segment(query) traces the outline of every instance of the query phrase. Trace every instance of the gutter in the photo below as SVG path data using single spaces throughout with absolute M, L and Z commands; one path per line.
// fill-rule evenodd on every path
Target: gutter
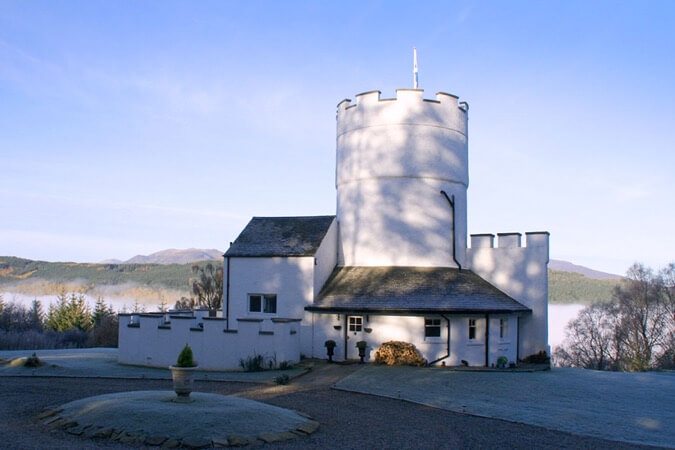
M 450 196 L 443 190 L 439 191 L 446 199 L 450 205 L 452 209 L 452 230 L 453 260 L 457 265 L 460 272 L 462 269 L 461 265 L 458 261 L 456 257 L 455 221 L 455 206 L 454 195 Z
M 438 362 L 448 358 L 450 355 L 450 321 L 445 315 L 441 314 L 440 316 L 447 321 L 447 354 L 429 363 L 430 366 Z

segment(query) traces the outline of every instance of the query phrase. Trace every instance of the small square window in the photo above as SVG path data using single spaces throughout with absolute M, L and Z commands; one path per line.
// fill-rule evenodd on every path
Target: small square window
M 362 331 L 362 324 L 363 318 L 361 317 L 356 316 L 353 316 L 349 317 L 349 331 L 352 332 L 358 332 Z
M 440 319 L 425 318 L 425 337 L 441 337 L 441 323 Z
M 469 340 L 475 340 L 476 338 L 476 319 L 469 319 Z
M 277 298 L 276 294 L 249 294 L 249 312 L 253 312 L 271 314 L 276 314 L 277 310 Z

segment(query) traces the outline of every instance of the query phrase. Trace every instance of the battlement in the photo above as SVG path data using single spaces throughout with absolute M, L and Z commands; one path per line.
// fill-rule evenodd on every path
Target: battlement
M 526 232 L 525 246 L 522 245 L 522 234 L 518 232 L 498 233 L 497 247 L 494 246 L 495 235 L 490 233 L 486 234 L 470 234 L 471 249 L 486 248 L 518 248 L 541 247 L 548 247 L 550 234 L 544 230 L 539 232 Z
M 445 106 L 454 107 L 465 113 L 468 113 L 468 102 L 459 102 L 459 97 L 455 95 L 443 92 L 437 92 L 434 99 L 427 99 L 423 98 L 424 89 L 396 89 L 396 98 L 381 98 L 381 91 L 377 90 L 364 92 L 356 95 L 356 101 L 353 105 L 351 99 L 343 99 L 337 106 L 339 112 L 355 108 L 359 106 L 364 106 L 382 103 L 395 102 L 425 102 L 439 104 Z
M 468 104 L 460 101 L 457 96 L 439 91 L 433 100 L 423 98 L 424 91 L 420 89 L 397 89 L 395 98 L 381 98 L 381 90 L 369 91 L 356 95 L 355 103 L 349 99 L 345 99 L 337 105 L 337 135 L 339 136 L 350 131 L 362 129 L 368 127 L 395 126 L 405 126 L 434 127 L 467 136 Z

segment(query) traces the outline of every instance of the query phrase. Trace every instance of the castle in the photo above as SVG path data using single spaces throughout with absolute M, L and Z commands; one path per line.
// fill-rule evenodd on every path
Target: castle
M 209 369 L 236 369 L 240 359 L 256 354 L 278 361 L 297 361 L 303 356 L 324 358 L 326 340 L 336 341 L 335 360 L 357 359 L 356 342 L 366 341 L 366 360 L 371 360 L 379 345 L 390 340 L 412 342 L 430 364 L 492 366 L 501 356 L 513 362 L 540 351 L 548 351 L 547 319 L 549 232 L 539 232 L 517 233 L 504 233 L 494 234 L 474 234 L 467 238 L 468 137 L 468 104 L 451 94 L 437 93 L 434 99 L 424 99 L 422 89 L 398 89 L 395 98 L 382 99 L 379 91 L 366 92 L 338 103 L 336 165 L 337 212 L 335 216 L 286 217 L 253 217 L 225 254 L 223 312 L 212 318 L 204 310 L 186 313 L 125 315 L 120 318 L 119 362 L 168 366 L 186 342 L 191 344 L 201 367 Z

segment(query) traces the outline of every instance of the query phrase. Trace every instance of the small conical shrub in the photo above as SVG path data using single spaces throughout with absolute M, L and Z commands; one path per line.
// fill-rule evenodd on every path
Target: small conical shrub
M 187 343 L 180 353 L 178 357 L 176 367 L 194 367 L 195 365 L 193 357 L 193 351 Z

